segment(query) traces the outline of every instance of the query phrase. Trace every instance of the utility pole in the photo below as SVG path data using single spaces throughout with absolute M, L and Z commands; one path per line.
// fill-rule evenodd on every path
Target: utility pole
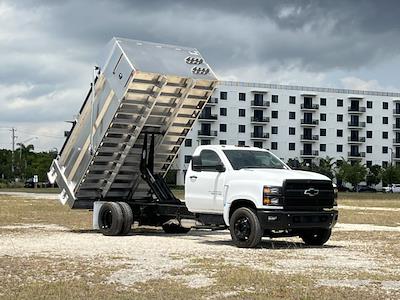
M 16 130 L 13 126 L 10 131 L 11 131 L 12 135 L 12 174 L 14 178 L 12 179 L 15 179 L 14 173 L 15 175 L 14 159 L 15 146 L 15 142 L 17 137 L 15 134 Z

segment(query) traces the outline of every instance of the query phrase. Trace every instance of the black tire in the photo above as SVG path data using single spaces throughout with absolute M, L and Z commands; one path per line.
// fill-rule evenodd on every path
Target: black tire
M 98 223 L 100 228 L 100 232 L 104 235 L 109 236 L 114 236 L 118 235 L 121 231 L 123 223 L 123 213 L 121 207 L 118 203 L 114 202 L 105 202 L 101 207 L 99 213 L 98 219 Z
M 300 236 L 305 244 L 307 245 L 314 246 L 321 246 L 326 243 L 329 239 L 331 235 L 331 229 L 321 228 L 317 228 L 319 229 L 314 229 L 306 231 L 300 234 Z
M 257 246 L 260 242 L 263 235 L 263 231 L 260 224 L 259 220 L 256 214 L 252 209 L 246 207 L 242 207 L 235 210 L 232 215 L 230 219 L 230 233 L 233 241 L 236 246 L 240 248 L 253 248 Z
M 121 208 L 123 216 L 123 222 L 121 230 L 120 235 L 126 235 L 130 232 L 132 224 L 133 224 L 134 217 L 133 219 L 133 213 L 131 207 L 125 202 L 118 202 Z
M 165 233 L 170 234 L 184 234 L 188 233 L 191 229 L 192 228 L 188 228 L 180 226 L 176 224 L 170 224 L 166 223 L 168 224 L 163 224 L 162 227 Z

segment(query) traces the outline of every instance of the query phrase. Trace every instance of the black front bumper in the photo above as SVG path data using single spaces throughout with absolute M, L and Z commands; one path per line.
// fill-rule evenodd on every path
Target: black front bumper
M 274 230 L 297 229 L 322 228 L 332 228 L 336 224 L 338 217 L 338 210 L 322 211 L 300 211 L 258 210 L 257 213 L 261 226 L 263 230 Z

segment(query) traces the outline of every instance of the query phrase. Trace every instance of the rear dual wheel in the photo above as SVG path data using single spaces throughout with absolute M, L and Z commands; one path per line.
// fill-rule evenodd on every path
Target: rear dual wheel
M 130 230 L 133 223 L 133 214 L 132 210 L 128 204 L 124 202 L 106 202 L 101 206 L 98 217 L 98 223 L 102 234 L 108 236 L 124 235 L 128 234 Z

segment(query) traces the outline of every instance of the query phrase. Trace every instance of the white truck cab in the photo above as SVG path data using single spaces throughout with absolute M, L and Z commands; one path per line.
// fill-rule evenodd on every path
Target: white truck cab
M 331 229 L 337 221 L 336 198 L 337 193 L 331 180 L 326 176 L 312 172 L 293 170 L 268 150 L 252 147 L 244 147 L 221 145 L 198 146 L 195 151 L 188 169 L 185 180 L 185 202 L 188 210 L 196 215 L 204 223 L 222 223 L 229 226 L 233 240 L 240 247 L 253 247 L 258 244 L 263 236 L 299 235 L 307 244 L 322 245 L 330 238 Z

